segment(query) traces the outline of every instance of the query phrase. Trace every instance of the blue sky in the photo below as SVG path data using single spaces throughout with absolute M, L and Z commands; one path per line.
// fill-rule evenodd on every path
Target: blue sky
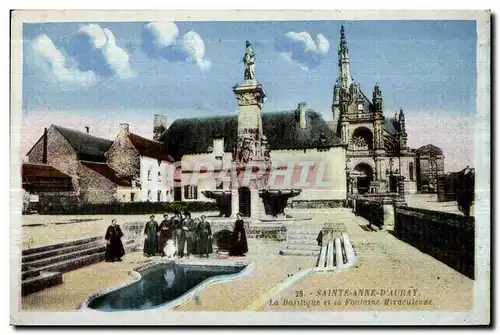
M 476 21 L 274 21 L 268 22 L 123 22 L 24 24 L 23 95 L 23 118 L 31 134 L 39 132 L 40 120 L 63 123 L 75 118 L 96 119 L 104 116 L 116 124 L 125 120 L 142 129 L 150 128 L 153 113 L 162 113 L 170 120 L 181 117 L 236 114 L 236 103 L 231 87 L 243 80 L 243 65 L 240 61 L 244 54 L 245 40 L 252 41 L 256 55 L 256 78 L 263 84 L 269 95 L 263 112 L 295 108 L 299 100 L 307 101 L 308 106 L 323 114 L 325 119 L 331 120 L 332 89 L 338 75 L 337 56 L 340 26 L 344 24 L 351 62 L 351 75 L 370 99 L 374 83 L 379 84 L 383 92 L 386 115 L 401 106 L 406 110 L 409 128 L 413 121 L 414 130 L 428 128 L 433 119 L 449 125 L 448 120 L 463 121 L 453 127 L 467 127 L 476 109 Z M 439 132 L 426 142 L 439 142 Z M 421 136 L 417 135 L 412 145 L 420 145 Z M 451 142 L 441 144 L 447 156 L 447 147 Z M 105 129 L 95 129 L 100 134 L 106 133 Z M 412 133 L 408 142 L 412 144 Z

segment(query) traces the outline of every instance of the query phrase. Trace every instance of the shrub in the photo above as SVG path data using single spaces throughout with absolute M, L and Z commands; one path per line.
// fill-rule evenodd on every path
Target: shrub
M 191 202 L 161 202 L 157 203 L 151 202 L 115 203 L 105 204 L 83 204 L 76 208 L 71 209 L 60 206 L 47 206 L 41 209 L 40 214 L 77 214 L 81 215 L 90 214 L 141 214 L 164 213 L 172 213 L 177 210 L 181 212 L 187 211 L 194 212 L 217 211 L 216 203 L 212 202 L 195 201 Z

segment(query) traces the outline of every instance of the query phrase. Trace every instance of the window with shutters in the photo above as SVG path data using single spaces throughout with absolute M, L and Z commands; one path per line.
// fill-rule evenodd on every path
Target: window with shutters
M 197 186 L 195 185 L 185 185 L 184 188 L 184 197 L 187 199 L 197 199 Z

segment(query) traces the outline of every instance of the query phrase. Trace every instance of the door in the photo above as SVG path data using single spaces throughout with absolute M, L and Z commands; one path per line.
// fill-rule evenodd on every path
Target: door
M 240 187 L 238 192 L 239 194 L 239 211 L 242 215 L 246 217 L 250 217 L 251 213 L 251 196 L 250 189 L 247 187 Z

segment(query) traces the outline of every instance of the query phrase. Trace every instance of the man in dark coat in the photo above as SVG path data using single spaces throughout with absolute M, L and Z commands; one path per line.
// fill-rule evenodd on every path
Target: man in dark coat
M 188 258 L 191 254 L 196 254 L 196 229 L 197 227 L 194 221 L 191 217 L 191 213 L 186 211 L 184 215 L 184 227 L 186 228 L 185 235 L 187 246 L 187 254 Z
M 123 234 L 119 225 L 116 224 L 116 219 L 113 219 L 110 226 L 108 226 L 105 236 L 106 244 L 105 258 L 106 262 L 121 261 L 122 256 L 123 257 L 125 253 L 121 238 Z
M 154 219 L 154 215 L 150 215 L 150 221 L 147 222 L 144 231 L 145 238 L 144 247 L 144 253 L 147 257 L 154 256 L 158 253 L 158 228 L 159 228 L 158 224 Z
M 173 238 L 176 244 L 177 248 L 177 255 L 182 258 L 184 255 L 185 236 L 185 232 L 183 228 L 183 224 L 181 216 L 179 211 L 176 211 L 174 217 L 171 218 L 171 226 L 173 230 L 172 238 Z
M 244 226 L 244 221 L 242 220 L 242 216 L 239 212 L 237 215 L 237 219 L 234 226 L 233 235 L 233 239 L 231 248 L 230 252 L 230 256 L 244 256 L 244 254 L 248 252 L 248 247 L 245 229 Z
M 210 224 L 207 220 L 206 222 L 206 218 L 203 214 L 199 223 L 196 230 L 197 241 L 197 245 L 196 249 L 200 256 L 204 256 L 209 257 L 209 254 L 213 253 L 212 240 L 212 233 Z
M 168 240 L 172 238 L 172 230 L 170 225 L 170 221 L 167 214 L 164 214 L 164 219 L 160 224 L 158 229 L 159 231 L 159 244 L 158 242 L 159 248 L 159 253 L 163 258 L 164 254 L 164 249 L 166 244 Z

